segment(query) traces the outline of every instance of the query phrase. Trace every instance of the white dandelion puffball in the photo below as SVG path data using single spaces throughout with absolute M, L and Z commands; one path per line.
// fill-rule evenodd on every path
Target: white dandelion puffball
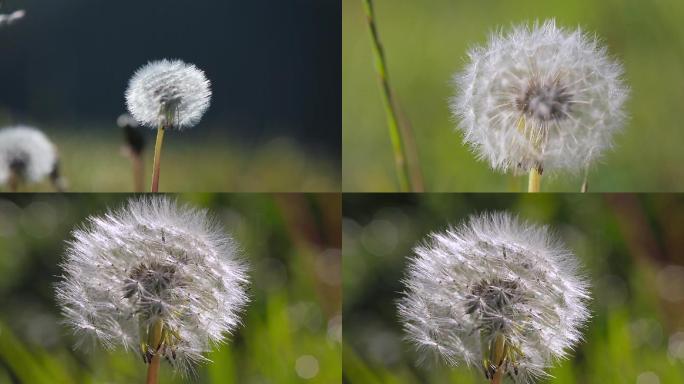
M 21 19 L 25 16 L 26 12 L 23 10 L 17 10 L 9 14 L 0 14 L 0 27 L 14 24 L 17 21 Z
M 35 128 L 23 126 L 0 128 L 0 184 L 7 184 L 13 176 L 25 182 L 33 183 L 41 181 L 52 173 L 57 165 L 58 157 L 56 148 L 43 132 Z
M 187 64 L 179 60 L 163 60 L 151 62 L 137 70 L 130 80 L 126 94 L 126 102 L 128 110 L 139 123 L 156 129 L 158 127 L 183 129 L 195 126 L 209 107 L 211 97 L 210 82 L 202 71 L 192 64 Z
M 623 70 L 621 65 L 609 57 L 606 50 L 595 37 L 584 33 L 580 29 L 570 30 L 557 27 L 553 19 L 541 24 L 517 26 L 507 36 L 500 33 L 493 34 L 486 46 L 472 49 L 469 54 L 470 62 L 465 70 L 454 77 L 458 93 L 451 101 L 452 112 L 459 119 L 465 142 L 472 147 L 478 158 L 488 161 L 493 169 L 505 172 L 511 170 L 517 174 L 533 170 L 565 170 L 576 173 L 585 169 L 611 147 L 614 134 L 623 127 L 626 117 L 623 107 L 629 92 L 622 80 Z
M 144 361 L 148 363 L 157 352 L 182 372 L 193 369 L 194 363 L 206 360 L 203 356 L 216 343 L 224 342 L 229 334 L 240 324 L 240 314 L 248 301 L 245 290 L 248 283 L 245 264 L 239 259 L 237 245 L 218 224 L 208 218 L 206 211 L 183 206 L 165 197 L 133 198 L 124 207 L 101 216 L 90 216 L 86 225 L 73 231 L 62 267 L 65 274 L 55 290 L 68 324 L 79 338 L 79 345 L 89 339 L 97 340 L 106 347 L 139 348 Z M 162 323 L 162 345 L 151 345 L 151 334 L 156 324 Z
M 578 261 L 558 240 L 550 235 L 548 229 L 522 222 L 506 213 L 493 213 L 470 217 L 468 222 L 443 232 L 431 234 L 425 243 L 415 248 L 415 256 L 410 259 L 405 285 L 405 293 L 397 306 L 409 339 L 422 352 L 434 352 L 452 366 L 460 363 L 480 367 L 487 378 L 491 378 L 498 369 L 517 383 L 529 383 L 546 375 L 544 371 L 557 359 L 567 357 L 571 348 L 583 338 L 580 329 L 589 317 L 587 302 L 589 298 L 587 281 L 580 275 Z M 498 361 L 493 357 L 498 353 Z

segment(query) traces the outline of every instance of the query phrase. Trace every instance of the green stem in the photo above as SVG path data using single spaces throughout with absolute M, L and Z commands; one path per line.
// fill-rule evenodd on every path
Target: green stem
M 151 192 L 158 192 L 159 185 L 160 163 L 161 152 L 164 134 L 165 129 L 163 124 L 160 124 L 159 129 L 158 127 L 155 146 L 155 150 L 153 168 Z
M 502 367 L 498 367 L 491 381 L 491 384 L 501 384 L 502 382 L 503 375 L 503 371 Z
M 528 188 L 528 192 L 540 192 L 541 180 L 541 174 L 537 168 L 532 168 L 534 169 L 530 170 L 529 177 Z
M 158 375 L 160 364 L 160 355 L 159 350 L 161 346 L 162 340 L 163 323 L 161 320 L 157 320 L 152 327 L 152 329 L 149 335 L 148 348 L 153 348 L 153 353 L 151 361 L 149 362 L 147 374 L 146 384 L 157 384 L 158 380 Z
M 409 169 L 406 159 L 405 147 L 399 127 L 390 85 L 387 73 L 387 68 L 382 45 L 379 36 L 375 20 L 374 6 L 372 0 L 363 0 L 367 20 L 369 27 L 375 64 L 375 69 L 379 79 L 382 96 L 390 138 L 394 155 L 395 166 L 401 191 L 408 191 L 413 190 Z

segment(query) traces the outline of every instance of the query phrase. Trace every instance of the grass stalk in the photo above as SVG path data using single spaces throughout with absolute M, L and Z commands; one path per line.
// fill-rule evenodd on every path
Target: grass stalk
M 383 48 L 380 39 L 375 21 L 374 5 L 372 0 L 363 0 L 367 21 L 369 27 L 376 72 L 379 79 L 383 103 L 385 111 L 388 129 L 393 150 L 395 166 L 397 174 L 399 185 L 401 191 L 412 191 L 413 189 L 409 167 L 407 161 L 404 141 L 399 127 L 397 115 L 388 76 L 387 67 Z
M 163 124 L 158 127 L 156 139 L 155 146 L 152 181 L 151 192 L 158 192 L 159 183 L 160 165 L 160 160 L 164 134 L 165 128 Z

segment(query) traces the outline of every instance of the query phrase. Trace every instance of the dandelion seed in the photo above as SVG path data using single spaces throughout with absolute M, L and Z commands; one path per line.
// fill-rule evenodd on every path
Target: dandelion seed
M 43 132 L 35 128 L 23 126 L 0 128 L 0 184 L 7 185 L 11 191 L 16 191 L 22 184 L 37 183 L 49 177 L 57 189 L 60 190 L 63 182 L 59 174 L 59 162 L 56 148 Z
M 142 359 L 152 367 L 162 357 L 182 372 L 191 371 L 195 363 L 207 360 L 203 356 L 214 344 L 224 342 L 228 336 L 240 323 L 239 315 L 248 301 L 245 290 L 248 283 L 245 264 L 237 257 L 237 244 L 214 222 L 207 217 L 207 212 L 176 204 L 167 197 L 130 199 L 126 206 L 101 216 L 90 216 L 86 225 L 72 232 L 73 239 L 69 244 L 63 264 L 64 275 L 56 290 L 56 295 L 68 324 L 79 338 L 79 345 L 90 339 L 95 339 L 108 348 L 119 346 L 129 349 L 138 349 Z
M 524 173 L 531 170 L 544 171 L 568 170 L 574 173 L 584 171 L 611 146 L 615 132 L 623 127 L 625 120 L 624 103 L 629 92 L 622 80 L 623 69 L 619 63 L 609 57 L 606 50 L 597 39 L 579 29 L 571 30 L 557 27 L 553 19 L 540 25 L 515 27 L 508 35 L 497 33 L 491 36 L 487 46 L 474 48 L 469 54 L 470 62 L 463 72 L 454 76 L 458 94 L 451 101 L 452 112 L 459 119 L 465 142 L 471 146 L 479 159 L 487 160 L 493 169 L 505 172 Z
M 406 292 L 397 307 L 410 341 L 422 352 L 434 352 L 452 366 L 460 363 L 481 368 L 488 380 L 507 375 L 516 383 L 532 383 L 538 378 L 546 376 L 545 370 L 557 359 L 567 357 L 570 349 L 582 339 L 580 328 L 589 319 L 587 282 L 579 273 L 578 261 L 559 241 L 550 235 L 548 229 L 525 223 L 505 213 L 472 215 L 467 223 L 440 233 L 433 233 L 425 243 L 415 248 L 415 256 L 410 260 L 405 284 Z
M 138 70 L 131 79 L 126 94 L 126 103 L 129 111 L 136 120 L 140 123 L 157 129 L 151 192 L 158 192 L 161 150 L 165 130 L 171 128 L 183 129 L 191 127 L 197 124 L 209 106 L 211 96 L 210 83 L 203 72 L 195 66 L 179 60 L 164 60 L 149 63 Z

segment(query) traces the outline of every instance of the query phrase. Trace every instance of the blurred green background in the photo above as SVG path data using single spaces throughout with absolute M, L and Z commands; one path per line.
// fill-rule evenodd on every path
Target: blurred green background
M 217 348 L 206 356 L 214 362 L 198 366 L 198 377 L 191 380 L 174 374 L 167 362 L 162 362 L 160 383 L 200 382 L 205 383 L 339 383 L 341 379 L 341 354 L 340 225 L 341 205 L 339 195 L 188 194 L 178 196 L 178 200 L 209 209 L 242 246 L 244 256 L 251 266 L 250 303 L 243 317 L 244 322 L 228 343 Z M 61 272 L 57 265 L 62 258 L 69 232 L 89 215 L 103 213 L 122 204 L 129 195 L 21 195 L 0 198 L 0 383 L 143 383 L 146 367 L 137 353 L 119 350 L 109 353 L 100 348 L 92 350 L 73 350 L 74 340 L 67 328 L 60 323 L 61 318 L 54 299 L 54 286 Z
M 321 153 L 308 152 L 295 141 L 285 136 L 276 137 L 257 143 L 248 143 L 239 138 L 232 139 L 218 132 L 169 131 L 165 134 L 161 160 L 160 191 L 187 192 L 225 191 L 246 192 L 296 192 L 300 191 L 321 192 L 332 192 L 340 190 L 340 172 L 338 166 Z M 108 129 L 90 129 L 78 130 L 41 128 L 58 147 L 62 173 L 67 183 L 67 190 L 79 192 L 134 192 L 133 165 L 124 148 L 124 132 L 113 123 Z M 156 131 L 143 127 L 139 129 L 146 139 L 146 147 L 142 157 L 145 165 L 144 190 L 149 191 Z M 28 192 L 55 191 L 47 179 L 42 183 L 21 186 L 19 191 Z M 7 186 L 0 186 L 0 191 L 7 191 Z M 0 111 L 0 124 L 4 120 Z
M 589 189 L 595 191 L 679 191 L 684 189 L 684 152 L 681 148 L 684 138 L 680 115 L 684 98 L 684 2 L 677 0 L 642 1 L 638 0 L 583 0 L 561 1 L 526 0 L 509 1 L 397 0 L 375 0 L 376 16 L 388 63 L 390 79 L 403 113 L 412 125 L 427 191 L 502 191 L 523 189 L 525 177 L 510 181 L 509 177 L 491 171 L 486 163 L 477 161 L 465 146 L 448 109 L 448 98 L 455 93 L 450 83 L 452 75 L 464 68 L 468 47 L 486 43 L 490 31 L 516 23 L 553 18 L 562 26 L 572 27 L 579 26 L 603 39 L 610 53 L 624 63 L 626 73 L 625 80 L 633 91 L 626 107 L 631 119 L 624 132 L 615 137 L 616 146 L 589 174 Z M 377 82 L 374 72 L 369 36 L 361 0 L 343 0 L 343 7 L 343 112 L 343 191 L 396 191 L 397 187 L 392 154 Z M 542 189 L 548 191 L 579 191 L 582 176 L 543 177 Z
M 495 210 L 507 210 L 529 221 L 549 225 L 583 263 L 592 286 L 591 319 L 584 331 L 585 339 L 572 354 L 549 372 L 556 378 L 546 382 L 561 383 L 620 383 L 659 384 L 684 382 L 684 236 L 684 197 L 677 195 L 638 195 L 616 194 L 599 195 L 543 194 L 534 196 L 505 194 L 477 195 L 426 194 L 422 195 L 345 195 L 343 199 L 343 272 L 344 382 L 369 384 L 386 383 L 485 383 L 484 374 L 462 368 L 450 369 L 440 362 L 430 361 L 418 366 L 418 356 L 411 344 L 403 339 L 404 333 L 396 313 L 396 302 L 403 289 L 400 281 L 404 276 L 407 258 L 415 245 L 433 231 L 442 231 L 450 224 L 457 225 L 471 214 Z

